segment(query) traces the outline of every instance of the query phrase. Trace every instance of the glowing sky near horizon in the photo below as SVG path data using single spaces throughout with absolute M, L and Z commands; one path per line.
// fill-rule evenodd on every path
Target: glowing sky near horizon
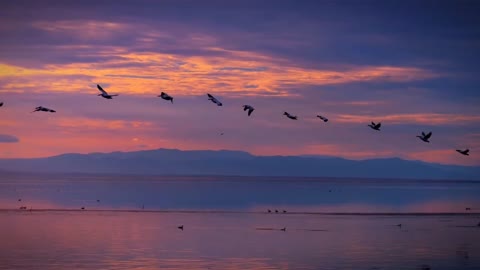
M 0 6 L 0 98 L 5 104 L 0 110 L 0 158 L 25 157 L 40 157 L 72 152 L 80 153 L 141 150 L 158 148 L 243 150 L 260 155 L 329 155 L 355 159 L 396 157 L 449 164 L 480 165 L 480 96 L 479 92 L 480 32 L 480 3 L 471 1 L 432 2 L 356 1 L 87 1 L 48 1 L 1 1 Z M 109 92 L 121 95 L 111 100 L 99 98 L 95 86 L 98 82 Z M 434 132 L 429 145 L 414 137 L 422 132 Z M 173 105 L 156 97 L 162 90 L 176 98 Z M 206 93 L 212 93 L 225 104 L 219 108 L 207 100 Z M 55 114 L 29 112 L 41 105 L 57 110 Z M 376 132 L 366 126 L 370 121 L 383 122 L 382 132 Z M 256 109 L 250 118 L 241 109 L 242 104 L 252 104 Z M 299 121 L 291 121 L 282 115 L 285 110 L 299 116 Z M 454 149 L 471 149 L 471 157 L 460 156 Z M 325 115 L 331 120 L 326 124 L 315 118 L 317 114 Z

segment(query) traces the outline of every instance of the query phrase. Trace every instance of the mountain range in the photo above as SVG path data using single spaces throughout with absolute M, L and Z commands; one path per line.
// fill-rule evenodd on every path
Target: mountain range
M 307 177 L 380 178 L 411 179 L 443 179 L 480 180 L 480 167 L 468 166 L 445 165 L 393 158 L 354 160 L 324 156 L 256 156 L 246 152 L 223 150 L 216 151 L 208 150 L 185 151 L 173 149 L 156 149 L 143 151 L 79 154 L 65 154 L 43 158 L 17 159 L 0 159 L 0 170 L 23 172 L 78 173 L 136 174 L 153 175 L 225 175 L 248 176 L 284 176 Z

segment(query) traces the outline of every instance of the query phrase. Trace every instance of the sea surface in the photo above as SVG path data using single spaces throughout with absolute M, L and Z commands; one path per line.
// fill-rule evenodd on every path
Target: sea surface
M 70 174 L 23 174 L 5 173 L 0 178 L 0 269 L 232 269 L 429 269 L 480 269 L 480 182 L 473 181 L 394 180 L 297 178 L 212 177 L 176 176 L 167 177 Z

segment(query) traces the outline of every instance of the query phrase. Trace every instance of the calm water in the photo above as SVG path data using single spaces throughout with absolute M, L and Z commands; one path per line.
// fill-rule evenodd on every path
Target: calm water
M 369 269 L 422 269 L 423 264 L 435 269 L 480 269 L 480 227 L 476 226 L 480 221 L 480 182 L 301 179 L 275 178 L 155 177 L 62 175 L 4 175 L 0 180 L 0 213 L 0 269 Z M 287 210 L 286 214 L 265 213 L 267 209 Z M 33 211 L 15 210 L 24 205 Z M 348 215 L 334 215 L 325 213 L 348 213 Z M 177 229 L 178 225 L 184 225 L 184 231 Z M 366 215 L 361 213 L 390 213 Z

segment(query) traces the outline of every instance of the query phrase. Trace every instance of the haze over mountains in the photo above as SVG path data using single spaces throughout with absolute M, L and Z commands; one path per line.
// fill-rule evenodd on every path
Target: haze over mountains
M 406 160 L 396 158 L 374 159 L 357 161 L 334 157 L 318 156 L 255 156 L 246 152 L 222 150 L 218 151 L 203 150 L 199 151 L 184 151 L 172 149 L 157 149 L 144 151 L 80 154 L 66 154 L 45 158 L 21 159 L 0 159 L 0 170 L 27 172 L 37 172 L 68 173 L 72 172 L 87 173 L 141 174 L 152 175 L 227 175 L 250 176 L 287 176 L 310 177 L 346 177 L 371 178 L 446 179 L 480 180 L 480 167 L 445 165 Z

